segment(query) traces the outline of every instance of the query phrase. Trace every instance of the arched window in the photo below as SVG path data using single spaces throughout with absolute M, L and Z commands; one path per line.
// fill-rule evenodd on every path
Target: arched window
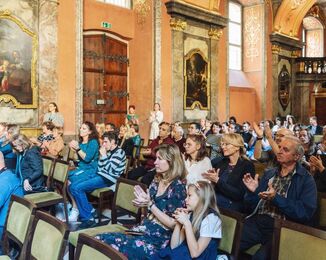
M 131 0 L 98 0 L 98 1 L 111 4 L 126 8 L 131 9 Z
M 302 42 L 305 44 L 302 55 L 304 57 L 323 57 L 324 55 L 324 37 L 323 26 L 319 20 L 311 16 L 310 16 L 303 18 L 303 29 Z
M 236 70 L 241 70 L 242 68 L 242 7 L 240 4 L 233 2 L 230 1 L 229 4 L 229 24 L 228 22 L 229 28 L 229 69 Z

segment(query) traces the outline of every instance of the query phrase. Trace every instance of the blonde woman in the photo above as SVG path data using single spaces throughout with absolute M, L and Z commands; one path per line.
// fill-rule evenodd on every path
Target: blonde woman
M 164 144 L 159 146 L 155 149 L 156 153 L 155 169 L 157 173 L 147 192 L 143 191 L 141 187 L 136 186 L 134 192 L 136 197 L 133 202 L 137 207 L 147 207 L 149 211 L 148 217 L 144 219 L 141 224 L 132 228 L 133 233 L 137 232 L 140 234 L 135 236 L 118 233 L 112 233 L 102 234 L 97 237 L 124 254 L 130 259 L 147 259 L 154 255 L 159 250 L 166 247 L 169 243 L 173 229 L 176 223 L 173 214 L 177 208 L 181 208 L 185 206 L 186 188 L 182 180 L 185 176 L 185 166 L 179 148 L 175 145 L 168 145 Z
M 247 159 L 245 155 L 244 142 L 242 136 L 236 133 L 231 133 L 227 134 L 223 134 L 221 141 L 221 146 L 224 157 L 225 158 L 215 165 L 215 169 L 207 172 L 203 176 L 214 183 L 218 206 L 224 208 L 226 208 L 237 211 L 243 211 L 243 201 L 246 190 L 246 188 L 242 180 L 244 175 L 248 173 L 253 177 L 255 176 L 255 171 L 253 163 Z

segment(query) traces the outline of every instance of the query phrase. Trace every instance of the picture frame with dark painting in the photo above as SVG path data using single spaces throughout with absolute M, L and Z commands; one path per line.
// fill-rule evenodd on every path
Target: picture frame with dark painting
M 17 108 L 37 108 L 37 87 L 36 83 L 37 41 L 37 35 L 9 11 L 0 11 L 0 102 L 4 102 Z
M 184 61 L 184 75 L 185 79 L 184 100 L 184 109 L 188 110 L 192 110 L 197 107 L 202 110 L 210 110 L 210 74 L 209 63 L 204 54 L 198 49 L 193 49 L 185 56 Z

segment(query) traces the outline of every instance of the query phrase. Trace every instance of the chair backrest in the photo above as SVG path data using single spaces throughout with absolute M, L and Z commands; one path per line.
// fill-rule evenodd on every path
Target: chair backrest
M 118 260 L 126 260 L 127 258 L 121 253 L 109 245 L 104 243 L 97 239 L 86 234 L 80 233 L 78 239 L 75 257 L 74 259 L 77 260 L 90 260 L 88 259 L 105 260 L 109 259 Z
M 124 176 L 128 177 L 127 176 L 131 163 L 132 159 L 130 156 L 126 156 L 126 166 L 124 172 Z
M 220 250 L 230 255 L 235 259 L 238 259 L 239 250 L 242 230 L 243 224 L 244 216 L 239 213 L 232 211 L 224 209 L 220 209 L 221 214 L 222 228 L 222 238 L 219 245 L 219 250 Z
M 55 162 L 55 158 L 43 155 L 42 157 L 43 167 L 43 175 L 47 178 L 46 181 L 46 185 L 50 190 L 50 188 L 52 184 L 52 176 Z
M 32 225 L 32 229 L 26 248 L 26 258 L 27 260 L 31 259 L 46 260 L 50 259 L 54 260 L 58 259 L 63 259 L 64 254 L 68 237 L 68 230 L 65 223 L 64 223 L 52 216 L 44 212 L 37 211 L 33 220 Z
M 4 229 L 4 250 L 7 254 L 8 246 L 8 241 L 13 240 L 21 249 L 26 239 L 31 226 L 31 222 L 36 210 L 36 206 L 31 202 L 23 198 L 13 195 L 12 195 L 8 213 Z
M 68 145 L 66 144 L 65 144 L 63 149 L 62 150 L 59 154 L 59 156 L 62 160 L 67 161 L 68 161 L 69 157 L 70 149 Z
M 318 227 L 322 229 L 326 230 L 326 193 L 324 192 L 318 192 L 318 207 L 317 211 L 318 217 Z
M 55 162 L 53 173 L 53 179 L 54 181 L 58 181 L 62 183 L 63 183 L 67 180 L 69 168 L 69 163 L 66 161 L 57 159 Z
M 133 205 L 132 201 L 135 197 L 134 192 L 134 187 L 137 185 L 141 186 L 145 191 L 146 189 L 146 185 L 135 181 L 123 178 L 119 178 L 117 181 L 115 194 L 114 197 L 112 207 L 112 223 L 115 224 L 117 223 L 117 211 L 118 209 L 122 209 L 132 215 L 136 217 L 139 222 L 140 219 L 141 209 Z
M 326 258 L 325 250 L 326 246 L 326 231 L 324 231 L 307 226 L 292 222 L 284 220 L 275 220 L 274 227 L 272 258 L 273 260 L 280 259 L 278 260 L 293 259 L 299 260 L 312 259 L 325 260 Z

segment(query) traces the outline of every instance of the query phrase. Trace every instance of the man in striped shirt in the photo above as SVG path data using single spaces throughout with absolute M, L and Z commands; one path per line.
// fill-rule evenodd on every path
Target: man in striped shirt
M 88 201 L 86 193 L 92 192 L 94 190 L 100 188 L 109 187 L 114 191 L 117 180 L 124 171 L 126 166 L 126 158 L 125 153 L 122 149 L 118 147 L 117 142 L 118 136 L 113 132 L 105 132 L 102 137 L 103 142 L 101 147 L 99 151 L 100 152 L 100 156 L 98 164 L 98 170 L 96 174 L 90 175 L 87 178 L 73 186 L 74 187 L 69 190 L 76 201 L 78 207 L 80 220 L 83 222 L 80 227 L 89 227 L 95 224 L 92 214 L 95 211 L 92 206 Z

